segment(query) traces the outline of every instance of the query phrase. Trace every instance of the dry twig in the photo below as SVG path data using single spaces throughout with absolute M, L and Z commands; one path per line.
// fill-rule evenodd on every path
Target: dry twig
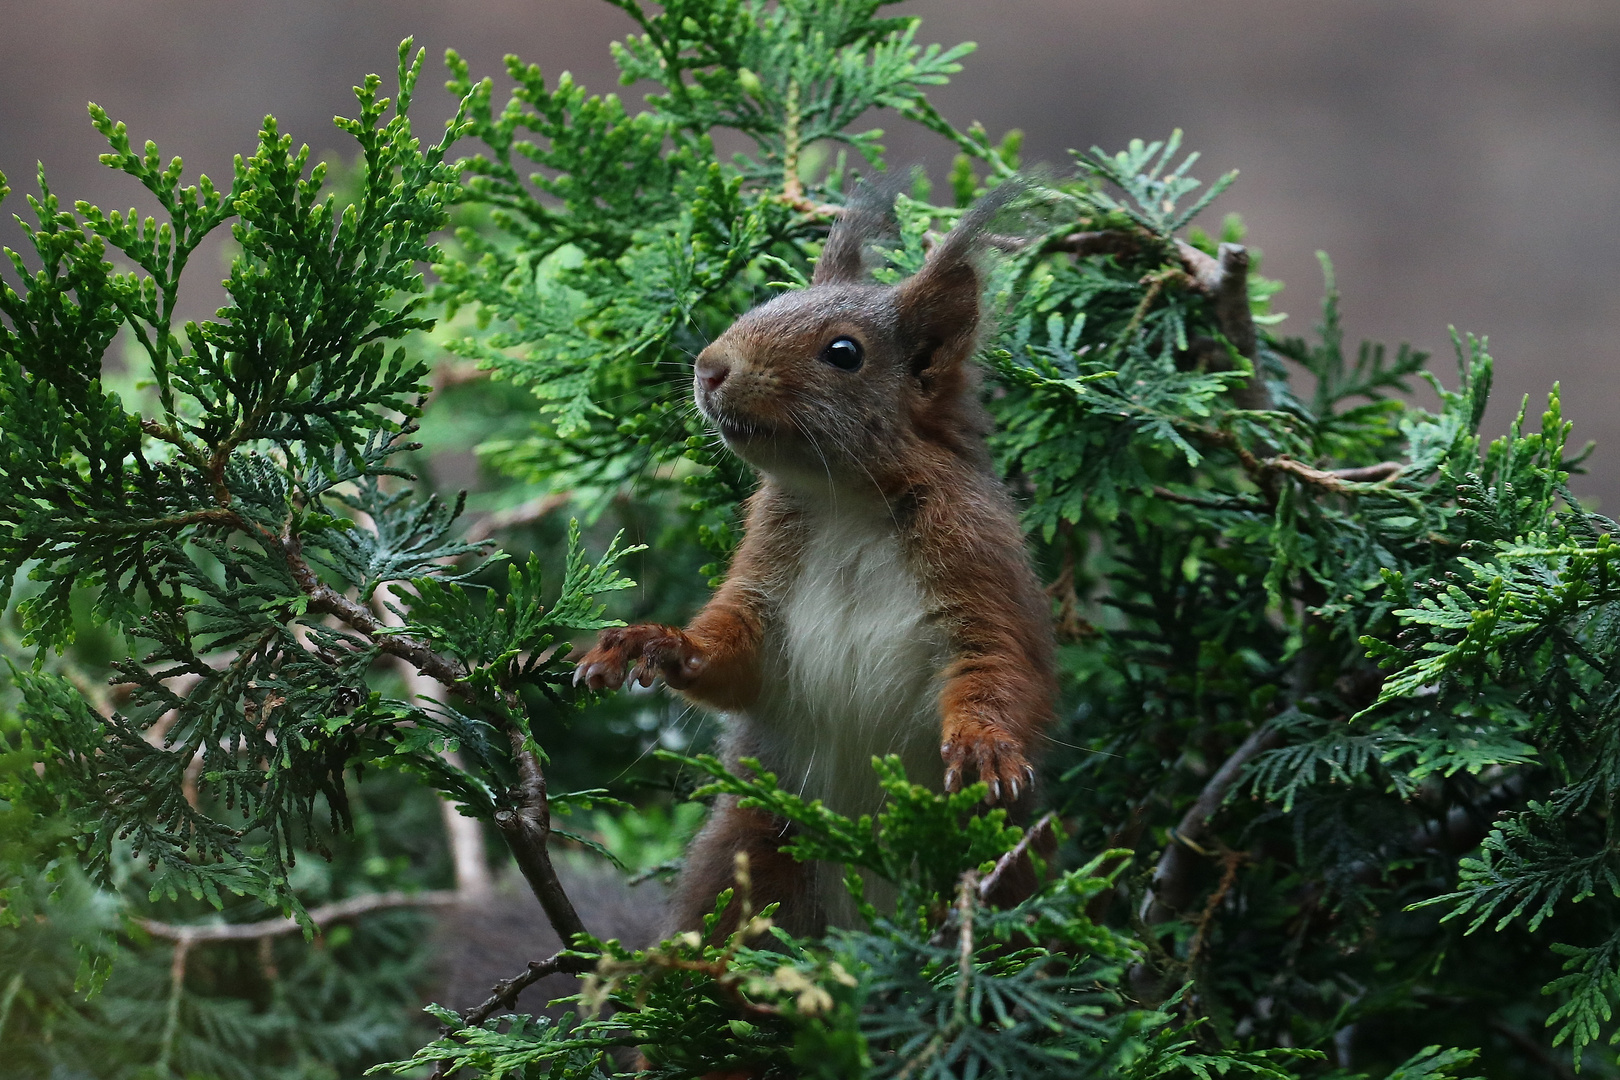
M 1280 737 L 1279 731 L 1271 725 L 1264 725 L 1255 730 L 1227 759 L 1206 783 L 1199 796 L 1180 820 L 1158 862 L 1142 907 L 1142 920 L 1151 925 L 1165 922 L 1185 907 L 1192 897 L 1194 853 L 1204 853 L 1198 844 L 1205 834 L 1208 824 L 1249 761 L 1276 743 Z
M 991 871 L 978 886 L 978 896 L 981 902 L 987 901 L 1007 871 L 1026 856 L 1032 844 L 1038 836 L 1050 830 L 1056 817 L 1055 812 L 1049 811 L 1035 822 L 1013 848 L 1001 856 Z
M 144 918 L 134 919 L 135 923 L 152 936 L 185 947 L 198 943 L 259 940 L 301 932 L 302 925 L 298 920 L 289 917 L 244 923 L 175 924 Z M 453 905 L 462 898 L 451 889 L 416 892 L 395 891 L 367 894 L 317 907 L 307 912 L 307 919 L 318 928 L 375 911 L 403 907 L 436 907 Z

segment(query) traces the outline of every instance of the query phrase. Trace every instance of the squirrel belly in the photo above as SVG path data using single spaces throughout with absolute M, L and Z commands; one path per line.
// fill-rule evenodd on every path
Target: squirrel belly
M 761 693 L 754 705 L 730 718 L 729 753 L 737 757 L 754 756 L 777 775 L 780 786 L 850 817 L 878 813 L 885 797 L 871 764 L 872 757 L 898 753 L 911 780 L 939 790 L 944 776 L 939 752 L 941 671 L 949 659 L 945 634 L 930 614 L 927 596 L 902 547 L 896 521 L 886 503 L 844 498 L 829 505 L 803 507 L 799 523 L 803 544 L 795 573 L 783 582 L 761 645 Z
M 800 509 L 797 525 L 802 542 L 796 571 L 781 582 L 760 648 L 761 692 L 751 707 L 726 714 L 726 756 L 734 765 L 738 758 L 754 757 L 777 776 L 780 787 L 853 818 L 880 812 L 886 796 L 871 765 L 874 756 L 900 755 L 910 781 L 940 790 L 944 768 L 939 751 L 941 672 L 948 661 L 948 643 L 902 546 L 895 518 L 886 503 L 846 498 Z M 807 887 L 823 920 L 832 925 L 854 926 L 860 923 L 838 867 L 816 864 L 804 868 Z M 892 903 L 892 886 L 868 877 L 866 898 L 881 905 Z

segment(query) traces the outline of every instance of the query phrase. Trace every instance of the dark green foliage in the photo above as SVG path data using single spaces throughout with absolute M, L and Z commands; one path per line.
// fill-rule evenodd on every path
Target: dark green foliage
M 337 1075 L 384 1058 L 454 1062 L 465 1076 L 615 1075 L 638 1047 L 667 1078 L 745 1067 L 776 1075 L 1430 1078 L 1555 1076 L 1565 1046 L 1587 1073 L 1612 1077 L 1620 955 L 1620 875 L 1613 832 L 1620 777 L 1620 586 L 1611 521 L 1578 505 L 1555 388 L 1540 427 L 1481 435 L 1493 364 L 1481 340 L 1457 336 L 1457 376 L 1443 381 L 1410 348 L 1346 350 L 1332 276 L 1314 339 L 1274 335 L 1273 283 L 1191 223 L 1233 179 L 1200 186 L 1178 138 L 1077 155 L 1076 172 L 1034 181 L 996 227 L 986 301 L 995 329 L 983 344 L 997 461 L 1019 498 L 1062 641 L 1063 708 L 1046 764 L 1046 797 L 1067 838 L 1039 893 L 1007 911 L 985 906 L 977 888 L 1024 835 L 1001 814 L 913 786 L 878 762 L 890 802 L 876 821 L 850 821 L 701 755 L 649 764 L 651 746 L 693 738 L 677 707 L 573 697 L 566 646 L 623 615 L 681 621 L 730 546 L 751 478 L 703 429 L 690 405 L 690 358 L 741 310 L 805 281 L 854 181 L 884 168 L 868 112 L 886 108 L 947 138 L 960 152 L 943 206 L 915 176 L 875 276 L 899 281 L 974 198 L 1019 173 L 1019 137 L 954 129 L 925 99 L 970 49 L 918 45 L 916 19 L 881 17 L 883 4 L 682 0 L 655 10 L 624 0 L 640 32 L 615 49 L 624 80 L 654 85 L 642 113 L 511 59 L 509 105 L 452 53 L 449 88 L 461 104 L 442 143 L 424 149 L 405 116 L 422 60 L 402 48 L 393 113 L 374 78 L 359 89 L 358 164 L 338 197 L 272 120 L 226 190 L 195 184 L 93 108 L 113 166 L 143 184 L 163 218 L 64 210 L 41 176 L 30 241 L 0 296 L 0 586 L 19 575 L 0 787 L 0 958 L 1 1033 L 129 1031 L 111 1075 Z M 370 792 L 410 790 L 387 813 L 405 821 L 442 792 L 500 828 L 527 873 L 543 875 L 517 824 L 547 809 L 540 767 L 552 773 L 551 810 L 618 806 L 628 757 L 640 776 L 761 807 L 798 823 L 794 853 L 845 865 L 866 926 L 797 941 L 751 909 L 745 867 L 733 895 L 744 929 L 724 943 L 684 936 L 640 951 L 594 938 L 593 911 L 558 962 L 593 971 L 564 1019 L 435 1014 L 450 1030 L 412 1057 L 399 1011 L 416 976 L 411 913 L 370 917 L 318 950 L 284 939 L 266 980 L 236 944 L 176 980 L 124 914 L 241 921 L 361 892 L 442 883 L 444 867 L 397 832 L 385 852 Z M 444 390 L 422 422 L 469 441 L 512 482 L 494 502 L 557 494 L 592 530 L 542 522 L 504 554 L 462 539 L 462 498 L 437 496 L 407 471 L 427 380 L 423 333 L 506 383 Z M 178 281 L 200 239 L 229 222 L 239 249 L 216 319 L 173 329 Z M 442 701 L 400 695 L 399 663 L 439 682 Z M 103 363 L 121 337 L 150 392 Z M 84 678 L 95 654 L 120 686 L 111 699 Z M 1439 394 L 1434 412 L 1402 399 L 1420 377 Z M 749 150 L 722 162 L 713 138 L 740 132 Z M 600 846 L 578 823 L 561 840 Z M 70 1052 L 27 1059 L 72 1069 Z
M 789 815 L 804 827 L 795 847 L 805 857 L 832 858 L 852 867 L 851 887 L 860 890 L 859 866 L 901 884 L 899 907 L 891 913 L 868 908 L 870 930 L 833 932 L 823 943 L 800 942 L 770 926 L 768 909 L 750 918 L 746 870 L 718 906 L 743 905 L 745 927 L 724 943 L 704 945 L 694 933 L 633 954 L 614 943 L 590 943 L 607 958 L 580 994 L 585 1020 L 553 1024 L 526 1018 L 456 1031 L 391 1069 L 447 1058 L 490 1076 L 524 1075 L 537 1066 L 557 1078 L 601 1076 L 606 1049 L 651 1044 L 652 1076 L 683 1076 L 720 1068 L 787 1069 L 809 1076 L 1118 1076 L 1221 1075 L 1286 1078 L 1285 1062 L 1319 1056 L 1308 1050 L 1204 1056 L 1186 1054 L 1189 1045 L 1152 1037 L 1169 1015 L 1127 1006 L 1119 985 L 1137 952 L 1129 937 L 1093 923 L 1079 912 L 1114 881 L 1098 869 L 1111 852 L 1052 880 L 1038 895 L 1011 909 L 988 909 L 978 895 L 979 878 L 1020 835 L 1003 822 L 1003 811 L 971 818 L 983 786 L 947 797 L 907 783 L 894 759 L 879 765 L 890 802 L 874 833 L 870 819 L 853 822 L 780 790 L 768 773 L 750 781 L 730 776 L 710 757 L 684 762 L 717 778 L 705 791 L 739 796 L 745 804 Z M 971 840 L 965 845 L 949 841 L 966 823 Z

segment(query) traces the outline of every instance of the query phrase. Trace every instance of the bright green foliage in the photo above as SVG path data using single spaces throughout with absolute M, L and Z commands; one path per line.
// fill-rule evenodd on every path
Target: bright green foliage
M 886 108 L 943 136 L 959 151 L 943 206 L 915 176 L 874 276 L 899 281 L 974 198 L 1020 171 L 1019 136 L 955 130 L 925 99 L 970 49 L 919 45 L 916 19 L 880 17 L 880 2 L 622 1 L 640 31 L 615 49 L 624 80 L 654 85 L 642 112 L 510 59 L 511 103 L 452 53 L 449 90 L 461 102 L 443 143 L 424 150 L 404 116 L 421 62 L 401 51 L 397 105 L 360 87 L 359 165 L 346 203 L 271 122 L 227 190 L 195 184 L 96 110 L 113 165 L 143 183 L 167 220 L 63 209 L 41 179 L 31 243 L 0 297 L 0 571 L 28 571 L 16 603 L 15 720 L 5 722 L 0 920 L 49 911 L 50 949 L 80 951 L 85 986 L 130 986 L 128 1015 L 201 995 L 187 978 L 164 990 L 160 958 L 67 883 L 54 901 L 37 868 L 78 860 L 130 910 L 252 918 L 235 893 L 285 908 L 425 877 L 348 873 L 311 892 L 298 851 L 344 855 L 345 831 L 368 829 L 355 792 L 414 779 L 509 830 L 546 764 L 558 815 L 634 795 L 578 749 L 617 725 L 684 747 L 691 725 L 662 706 L 573 697 L 565 646 L 622 616 L 679 622 L 701 595 L 699 564 L 729 549 L 751 476 L 706 433 L 690 405 L 690 358 L 742 310 L 808 280 L 832 219 L 858 179 L 884 167 L 869 111 Z M 998 230 L 985 300 L 994 330 L 983 343 L 996 461 L 1021 499 L 1033 557 L 1053 596 L 1065 685 L 1043 796 L 1068 835 L 1039 893 L 1008 911 L 984 906 L 976 887 L 1023 835 L 1001 812 L 974 813 L 981 789 L 942 797 L 877 764 L 890 800 L 876 820 L 850 821 L 701 754 L 663 760 L 670 773 L 795 822 L 794 853 L 845 865 L 867 926 L 800 941 L 766 925 L 740 879 L 743 931 L 720 944 L 684 936 L 640 951 L 585 934 L 567 943 L 597 970 L 564 1018 L 437 1016 L 451 1031 L 395 1068 L 449 1059 L 467 1076 L 608 1076 L 638 1047 L 667 1078 L 747 1066 L 782 1075 L 1376 1078 L 1546 1077 L 1566 1045 L 1587 1074 L 1611 1076 L 1620 966 L 1620 870 L 1614 863 L 1620 768 L 1620 600 L 1612 522 L 1576 502 L 1556 388 L 1539 429 L 1481 435 L 1494 365 L 1481 340 L 1457 336 L 1457 376 L 1442 382 L 1413 349 L 1346 348 L 1332 273 L 1313 340 L 1276 334 L 1275 281 L 1222 277 L 1238 264 L 1192 221 L 1234 178 L 1199 185 L 1179 138 L 1078 155 L 1075 172 L 1034 181 Z M 558 526 L 512 559 L 461 539 L 461 500 L 433 496 L 404 469 L 428 369 L 396 342 L 440 315 L 436 341 L 503 381 L 443 395 L 424 423 L 492 433 L 482 457 L 531 494 L 560 494 L 588 523 L 611 517 L 650 547 L 641 591 L 626 592 L 635 545 Z M 174 1038 L 130 1043 L 158 1075 L 209 1070 L 266 1033 L 367 1012 L 408 952 L 383 950 L 330 984 L 344 993 L 276 1002 L 233 988 L 252 1024 L 171 1023 Z M 200 238 L 229 222 L 239 248 L 218 318 L 174 331 L 176 284 Z M 103 1015 L 66 988 L 0 974 L 0 1034 Z M 657 805 L 612 827 L 552 834 L 665 871 Z M 74 652 L 107 637 L 119 700 L 88 694 Z M 113 391 L 102 359 L 121 335 L 152 384 Z M 401 662 L 440 681 L 444 701 L 404 700 L 389 670 Z M 410 1054 L 378 1027 L 376 1040 L 326 1063 Z M 1439 395 L 1432 412 L 1403 399 L 1420 377 Z M 748 152 L 720 161 L 715 133 L 748 139 Z

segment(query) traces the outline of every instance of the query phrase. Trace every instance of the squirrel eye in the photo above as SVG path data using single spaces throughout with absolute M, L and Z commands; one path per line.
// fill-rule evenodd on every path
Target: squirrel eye
M 826 346 L 821 356 L 823 361 L 842 370 L 849 371 L 857 370 L 863 362 L 864 351 L 859 342 L 849 336 L 840 336 Z

